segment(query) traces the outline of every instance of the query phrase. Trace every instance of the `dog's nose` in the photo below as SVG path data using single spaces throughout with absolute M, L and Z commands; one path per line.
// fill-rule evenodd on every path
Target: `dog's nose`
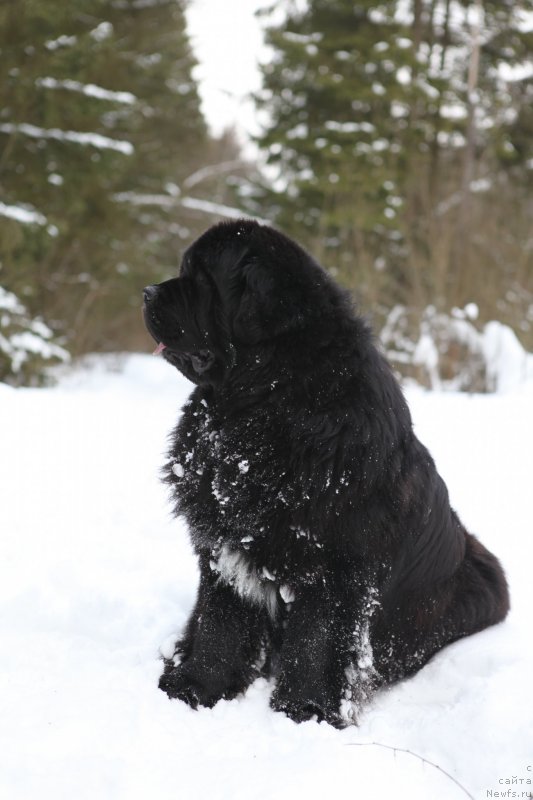
M 145 287 L 143 291 L 144 302 L 149 302 L 154 299 L 157 293 L 158 289 L 157 285 L 150 285 Z

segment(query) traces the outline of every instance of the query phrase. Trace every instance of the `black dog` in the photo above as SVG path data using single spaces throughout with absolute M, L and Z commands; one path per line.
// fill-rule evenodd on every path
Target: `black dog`
M 163 690 L 195 707 L 238 695 L 259 673 L 276 677 L 271 705 L 298 722 L 316 716 L 338 726 L 349 723 L 374 688 L 414 673 L 446 644 L 505 619 L 509 605 L 506 581 L 498 560 L 464 527 L 450 506 L 447 491 L 430 455 L 413 433 L 411 418 L 399 385 L 374 343 L 367 325 L 355 314 L 348 297 L 296 243 L 271 228 L 247 220 L 219 224 L 208 230 L 185 254 L 179 277 L 145 289 L 144 319 L 164 358 L 197 385 L 175 430 L 165 474 L 175 500 L 176 513 L 185 515 L 202 574 L 195 608 L 159 683 Z

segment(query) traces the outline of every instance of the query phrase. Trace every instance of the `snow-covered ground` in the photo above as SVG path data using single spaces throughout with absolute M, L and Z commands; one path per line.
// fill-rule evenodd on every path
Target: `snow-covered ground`
M 533 788 L 533 720 L 531 697 L 533 657 L 531 574 L 532 559 L 533 391 L 531 386 L 502 395 L 474 396 L 408 391 L 418 433 L 432 451 L 463 519 L 503 561 L 511 586 L 513 609 L 506 623 L 448 647 L 412 679 L 378 695 L 357 726 L 341 731 L 310 721 L 299 726 L 268 708 L 269 684 L 259 679 L 242 698 L 196 712 L 158 691 L 159 648 L 178 634 L 194 599 L 197 572 L 183 525 L 171 519 L 165 491 L 157 480 L 167 435 L 190 388 L 165 362 L 148 356 L 131 356 L 114 372 L 111 359 L 97 359 L 90 368 L 66 374 L 55 389 L 12 389 L 0 384 L 0 511 L 2 522 L 0 553 L 0 797 L 9 800 L 241 799 L 342 797 L 411 800 L 499 797 L 510 788 L 519 797 Z M 414 752 L 441 768 L 425 763 L 405 750 Z

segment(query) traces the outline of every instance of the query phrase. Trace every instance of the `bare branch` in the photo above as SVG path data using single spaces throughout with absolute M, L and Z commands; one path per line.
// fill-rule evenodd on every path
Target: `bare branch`
M 431 761 L 408 749 L 396 747 L 378 742 L 349 742 L 346 746 L 357 746 L 361 747 L 370 746 L 380 747 L 395 752 L 393 753 L 400 752 L 408 754 L 418 759 L 422 762 L 431 766 L 438 770 L 458 786 L 470 800 L 475 800 L 472 794 L 454 777 L 439 765 Z
M 207 214 L 233 219 L 239 219 L 245 217 L 250 218 L 252 215 L 241 209 L 219 203 L 191 197 L 173 196 L 162 194 L 144 194 L 133 192 L 123 192 L 115 195 L 113 199 L 117 202 L 126 202 L 136 206 L 151 205 L 158 206 L 164 208 L 170 208 L 180 206 Z M 252 217 L 262 224 L 269 224 L 268 220 L 256 216 Z
M 242 160 L 232 160 L 230 161 L 222 162 L 215 164 L 206 166 L 194 172 L 183 181 L 184 188 L 189 189 L 193 186 L 211 177 L 244 167 L 246 163 Z

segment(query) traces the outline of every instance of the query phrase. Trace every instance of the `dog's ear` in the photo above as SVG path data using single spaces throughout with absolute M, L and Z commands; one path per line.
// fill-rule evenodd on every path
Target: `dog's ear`
M 306 305 L 303 290 L 290 274 L 279 269 L 265 268 L 257 259 L 253 259 L 241 267 L 240 290 L 241 296 L 233 322 L 234 333 L 238 339 L 252 344 L 273 338 L 302 327 L 306 317 Z

